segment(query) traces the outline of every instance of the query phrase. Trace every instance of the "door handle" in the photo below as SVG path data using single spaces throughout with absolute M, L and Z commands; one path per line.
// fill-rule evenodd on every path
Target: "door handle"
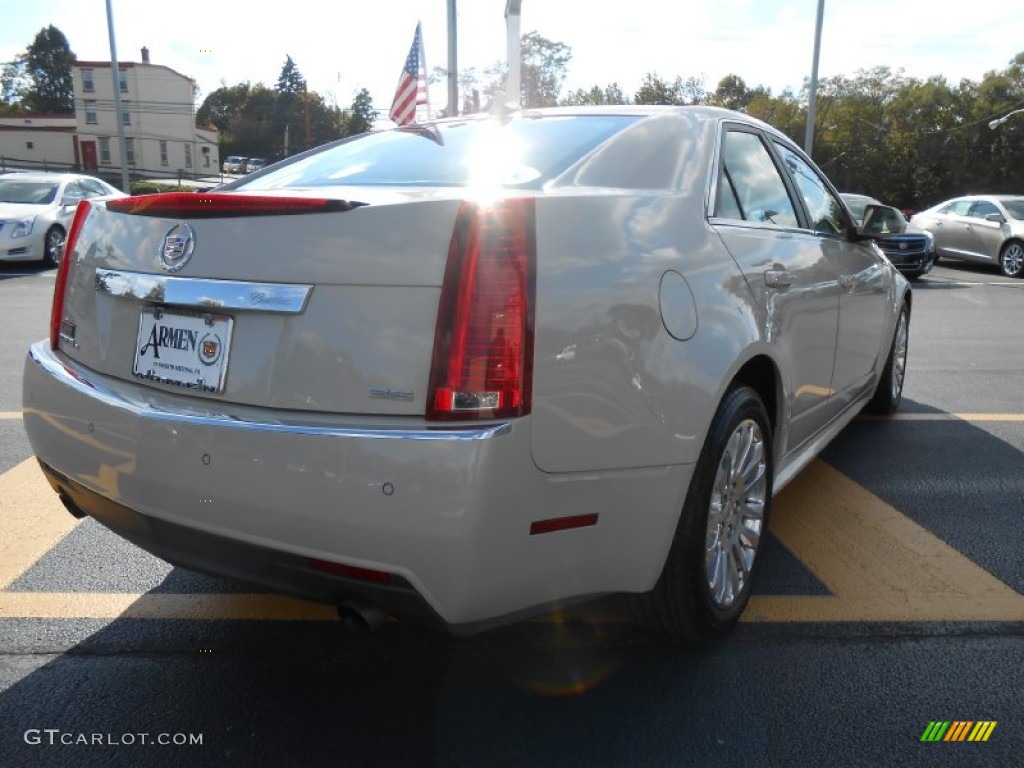
M 764 273 L 766 285 L 770 287 L 783 288 L 791 286 L 794 281 L 794 277 L 790 272 L 782 270 L 768 270 Z
M 855 278 L 853 275 L 845 274 L 839 276 L 839 284 L 842 288 L 847 289 L 853 288 L 855 284 Z

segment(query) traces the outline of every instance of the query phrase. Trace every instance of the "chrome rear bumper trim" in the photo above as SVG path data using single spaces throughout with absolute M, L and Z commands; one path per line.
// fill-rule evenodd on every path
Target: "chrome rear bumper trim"
M 96 291 L 104 294 L 150 302 L 200 308 L 227 309 L 282 313 L 300 313 L 304 310 L 312 289 L 311 285 L 279 283 L 261 283 L 201 278 L 189 278 L 106 269 L 96 269 L 94 284 Z
M 29 348 L 30 359 L 61 384 L 110 407 L 129 412 L 138 418 L 174 422 L 197 426 L 246 430 L 257 432 L 349 438 L 430 441 L 469 441 L 486 440 L 511 433 L 511 424 L 507 422 L 474 427 L 446 427 L 434 429 L 418 429 L 375 427 L 362 428 L 327 426 L 291 421 L 264 421 L 196 408 L 155 403 L 142 398 L 131 398 L 123 393 L 114 391 L 61 361 L 50 348 L 48 341 L 39 341 Z M 33 410 L 26 404 L 25 413 Z

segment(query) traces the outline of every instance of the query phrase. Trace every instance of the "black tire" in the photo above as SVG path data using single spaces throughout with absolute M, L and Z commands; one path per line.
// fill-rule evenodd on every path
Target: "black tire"
M 771 423 L 758 393 L 746 386 L 733 386 L 719 405 L 702 448 L 661 576 L 651 592 L 629 596 L 633 618 L 647 628 L 690 642 L 704 642 L 721 636 L 735 624 L 748 602 L 757 571 L 771 505 L 773 467 Z M 752 479 L 742 498 L 734 496 L 740 484 L 723 482 L 723 476 L 729 476 L 729 467 L 737 468 L 732 456 L 739 455 L 750 472 L 742 472 L 744 480 Z M 717 562 L 723 568 L 714 574 L 731 573 L 742 579 L 728 593 L 722 590 L 727 586 L 713 576 L 713 564 Z M 729 556 L 739 553 L 746 563 L 730 570 Z M 731 546 L 724 546 L 723 534 L 733 538 Z M 724 513 L 712 518 L 713 505 Z
M 59 265 L 62 250 L 65 238 L 65 232 L 60 226 L 54 225 L 46 232 L 44 240 L 44 251 L 43 262 L 46 267 L 55 267 Z
M 1018 241 L 1010 241 L 1004 245 L 1000 253 L 999 262 L 999 267 L 1003 276 L 1010 278 L 1019 278 L 1024 277 L 1024 244 Z
M 890 414 L 896 411 L 901 401 L 905 378 L 909 332 L 909 309 L 905 302 L 901 309 L 887 359 L 872 399 L 864 409 L 869 412 L 879 414 Z

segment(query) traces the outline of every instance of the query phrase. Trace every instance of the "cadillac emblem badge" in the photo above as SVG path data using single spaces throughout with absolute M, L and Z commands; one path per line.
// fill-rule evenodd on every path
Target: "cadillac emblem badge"
M 171 228 L 165 235 L 162 242 L 159 256 L 161 264 L 166 271 L 175 272 L 184 267 L 193 254 L 195 242 L 195 234 L 188 223 L 183 222 Z

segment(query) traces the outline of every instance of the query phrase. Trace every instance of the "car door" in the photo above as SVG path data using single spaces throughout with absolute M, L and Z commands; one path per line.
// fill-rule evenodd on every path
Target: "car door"
M 937 251 L 940 255 L 946 255 L 957 258 L 969 257 L 967 231 L 966 225 L 970 222 L 969 214 L 973 201 L 969 199 L 954 200 L 938 212 L 932 232 L 934 237 Z
M 892 269 L 872 241 L 853 241 L 849 235 L 851 227 L 839 198 L 819 172 L 794 149 L 776 140 L 774 145 L 800 194 L 810 229 L 819 240 L 822 256 L 830 274 L 834 274 L 839 286 L 839 311 L 834 370 L 831 382 L 833 395 L 829 413 L 839 413 L 873 386 L 875 368 L 886 332 L 887 304 L 893 277 Z
M 975 200 L 971 207 L 969 214 L 969 221 L 966 226 L 965 247 L 976 259 L 990 261 L 996 264 L 1005 238 L 1004 231 L 1006 227 L 1006 216 L 994 203 L 988 200 Z M 998 221 L 990 221 L 985 217 L 994 213 L 1000 217 Z
M 784 454 L 793 451 L 827 423 L 839 312 L 839 289 L 835 269 L 822 249 L 820 238 L 802 226 L 785 179 L 761 132 L 748 126 L 726 123 L 722 134 L 717 180 L 710 223 L 736 261 L 764 314 L 763 320 L 765 340 L 775 348 L 783 382 L 784 429 L 779 436 Z

